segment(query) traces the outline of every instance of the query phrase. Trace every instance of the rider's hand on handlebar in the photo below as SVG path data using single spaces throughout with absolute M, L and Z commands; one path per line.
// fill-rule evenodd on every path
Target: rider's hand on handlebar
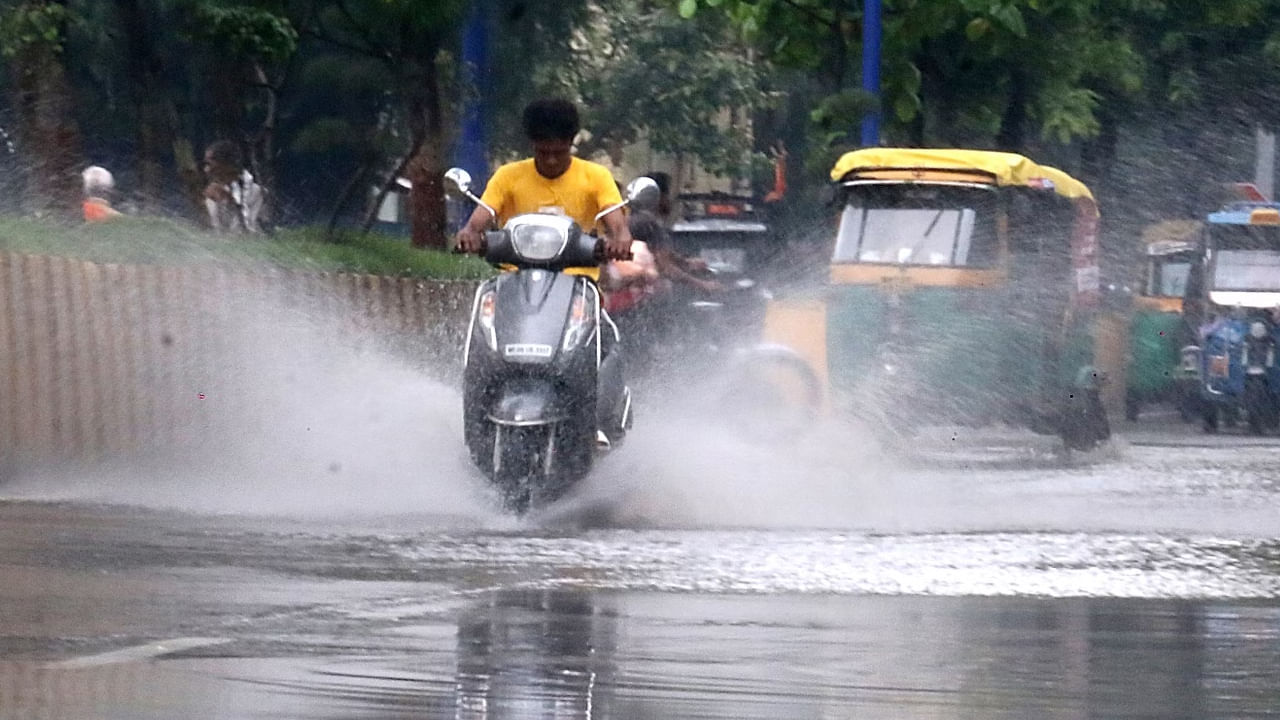
M 464 227 L 456 234 L 456 240 L 455 251 L 463 253 L 480 253 L 483 249 L 484 243 L 483 234 L 468 227 Z
M 605 259 L 610 260 L 627 260 L 632 258 L 629 241 L 621 241 L 616 238 L 610 237 L 605 240 L 604 249 Z

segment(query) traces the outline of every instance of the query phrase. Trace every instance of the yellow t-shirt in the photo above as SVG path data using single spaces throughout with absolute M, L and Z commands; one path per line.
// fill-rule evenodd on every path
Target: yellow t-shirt
M 585 233 L 595 229 L 594 218 L 600 211 L 621 202 L 621 196 L 611 173 L 604 166 L 573 156 L 567 170 L 557 178 L 550 179 L 538 174 L 532 158 L 503 165 L 494 174 L 486 186 L 482 201 L 498 212 L 497 222 L 500 228 L 513 216 L 525 213 L 544 212 L 565 215 L 575 220 Z

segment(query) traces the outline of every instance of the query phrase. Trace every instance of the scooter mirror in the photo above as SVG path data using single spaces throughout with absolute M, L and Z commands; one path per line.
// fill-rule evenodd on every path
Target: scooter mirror
M 634 208 L 653 211 L 657 208 L 660 195 L 660 188 L 653 179 L 646 176 L 641 176 L 632 180 L 626 187 L 626 198 L 629 204 Z
M 469 173 L 462 168 L 454 167 L 445 172 L 444 177 L 446 188 L 451 193 L 464 196 L 468 195 L 471 187 L 472 179 Z

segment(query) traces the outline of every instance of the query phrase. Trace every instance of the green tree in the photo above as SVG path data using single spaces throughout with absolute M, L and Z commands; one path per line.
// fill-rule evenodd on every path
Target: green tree
M 416 247 L 445 247 L 445 211 L 442 179 L 453 134 L 448 112 L 454 107 L 449 98 L 449 86 L 456 73 L 456 47 L 466 7 L 466 0 L 334 0 L 322 3 L 306 30 L 310 36 L 355 56 L 377 60 L 387 74 L 397 106 L 395 110 L 407 128 L 407 150 L 387 182 L 393 182 L 402 171 L 411 182 L 410 207 L 412 242 Z
M 959 144 L 1023 150 L 1037 142 L 1066 142 L 1098 134 L 1099 87 L 1118 93 L 1134 93 L 1141 81 L 1131 65 L 1136 55 L 1124 39 L 1099 20 L 1095 0 L 887 0 L 884 7 L 883 84 L 878 106 L 856 85 L 860 79 L 862 18 L 860 5 L 829 0 L 682 0 L 678 7 L 685 16 L 697 15 L 702 6 L 728 16 L 770 61 L 811 75 L 817 81 L 812 115 L 815 152 L 825 161 L 855 144 L 854 130 L 864 114 L 880 107 L 886 139 L 895 144 Z
M 588 46 L 612 48 L 612 53 L 595 59 L 583 57 L 577 65 L 583 73 L 579 87 L 585 105 L 590 109 L 594 137 L 588 146 L 618 155 L 621 148 L 643 137 L 653 150 L 696 161 L 705 169 L 720 176 L 749 177 L 753 159 L 750 117 L 770 100 L 763 88 L 766 64 L 752 61 L 749 49 L 736 40 L 725 24 L 708 17 L 699 22 L 682 22 L 666 9 L 640 0 L 616 0 L 602 9 L 614 20 L 606 36 L 589 40 Z
M 514 119 L 525 102 L 539 95 L 563 95 L 579 103 L 588 134 L 578 147 L 583 156 L 606 155 L 618 163 L 625 148 L 642 139 L 653 149 L 695 162 L 717 175 L 747 176 L 753 159 L 750 116 L 771 100 L 763 88 L 768 64 L 752 61 L 749 49 L 722 18 L 707 16 L 685 23 L 663 3 L 652 0 L 601 0 L 595 3 L 559 3 L 559 11 L 499 16 L 498 65 L 510 68 L 522 63 L 529 73 L 502 73 L 495 85 L 499 88 L 494 137 L 500 153 L 521 153 L 527 146 Z M 559 42 L 530 43 L 533 38 L 562 38 Z

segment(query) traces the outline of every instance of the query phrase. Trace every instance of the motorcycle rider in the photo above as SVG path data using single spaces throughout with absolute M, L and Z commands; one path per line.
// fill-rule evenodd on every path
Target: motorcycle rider
M 609 207 L 619 205 L 622 199 L 611 173 L 603 166 L 572 155 L 573 141 L 580 130 L 579 113 L 571 102 L 558 98 L 534 100 L 523 109 L 523 129 L 532 146 L 533 157 L 500 166 L 487 184 L 481 200 L 498 213 L 496 220 L 499 227 L 516 214 L 546 212 L 569 216 L 587 233 L 595 229 L 595 215 Z M 605 251 L 606 259 L 625 260 L 630 252 L 631 238 L 623 212 L 620 208 L 600 218 L 606 230 Z M 481 251 L 483 232 L 493 219 L 484 207 L 478 205 L 457 236 L 457 248 L 463 252 L 474 253 Z
M 691 290 L 705 294 L 714 294 L 724 289 L 721 284 L 707 277 L 708 271 L 706 264 L 701 259 L 685 256 L 674 247 L 669 229 L 674 221 L 672 217 L 672 199 L 670 193 L 670 176 L 663 172 L 652 172 L 648 174 L 658 186 L 659 196 L 654 213 L 642 212 L 635 213 L 631 223 L 632 235 L 645 241 L 654 256 L 659 276 L 675 289 Z

